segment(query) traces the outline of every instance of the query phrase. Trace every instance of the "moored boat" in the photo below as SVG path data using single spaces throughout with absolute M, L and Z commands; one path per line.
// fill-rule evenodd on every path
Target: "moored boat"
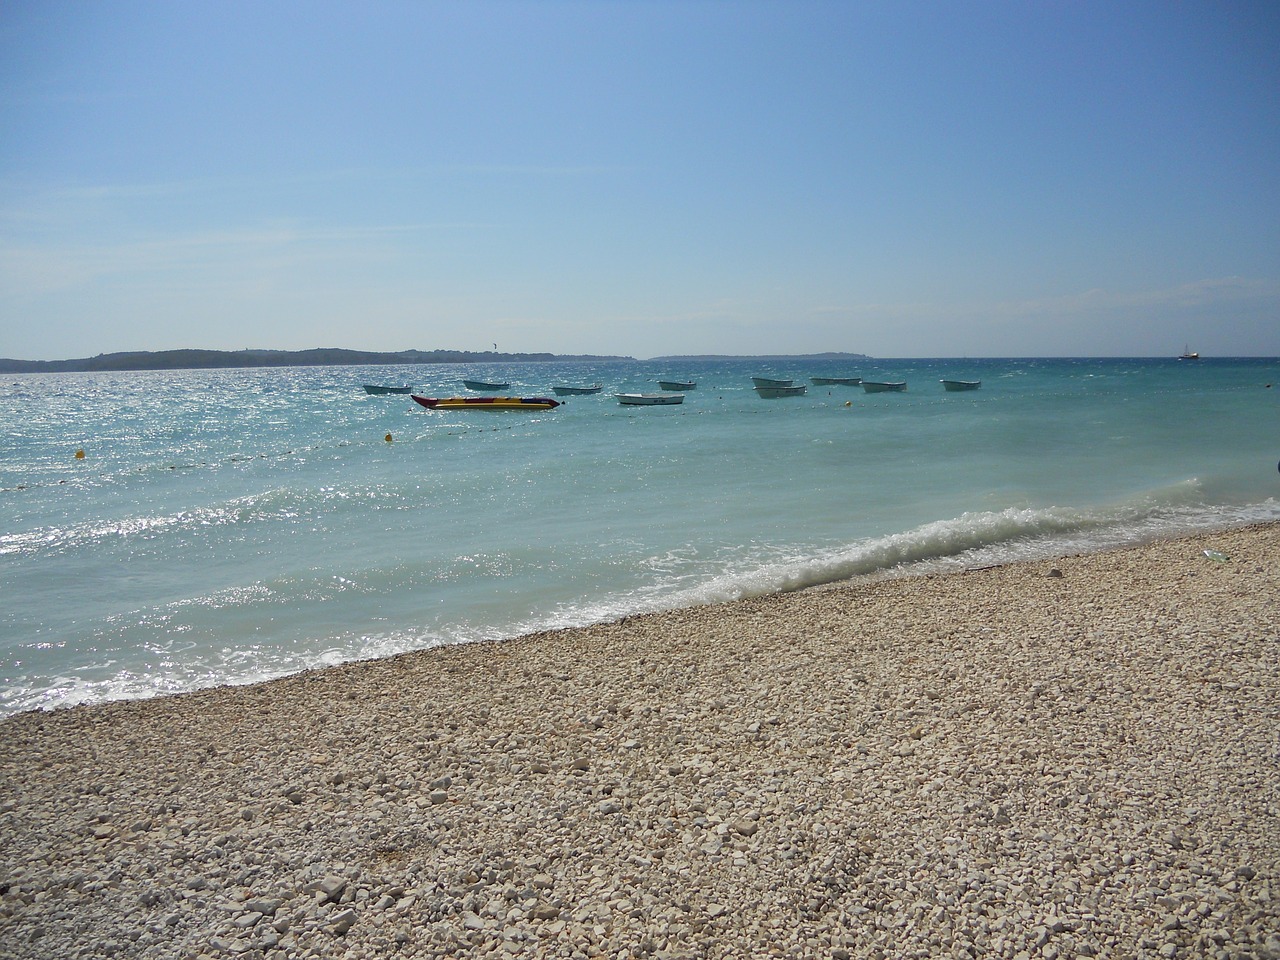
M 596 384 L 591 386 L 573 386 L 563 385 L 553 386 L 553 391 L 557 396 L 586 395 L 595 394 L 601 392 L 602 388 L 602 384 Z
M 886 382 L 868 381 L 864 379 L 861 384 L 865 392 L 869 393 L 886 392 L 901 392 L 906 390 L 907 382 Z
M 777 379 L 761 377 L 751 377 L 755 387 L 773 388 L 777 389 L 790 387 L 794 385 L 794 380 L 790 379 Z
M 952 379 L 942 379 L 941 382 L 945 390 L 949 392 L 969 391 L 978 389 L 981 385 L 981 381 L 956 380 Z
M 763 386 L 757 385 L 754 389 L 761 398 L 768 399 L 773 399 L 794 396 L 800 396 L 805 394 L 807 390 L 806 385 L 795 385 L 779 387 Z
M 552 409 L 561 405 L 559 401 L 550 398 L 538 397 L 461 397 L 435 398 L 412 395 L 412 400 L 429 409 L 521 410 L 543 410 Z
M 463 379 L 463 385 L 469 389 L 479 391 L 498 391 L 510 389 L 510 383 L 496 383 L 483 381 Z
M 367 394 L 372 395 L 407 394 L 411 392 L 412 386 L 392 386 L 384 385 L 364 384 L 363 388 Z
M 625 405 L 671 405 L 683 403 L 684 398 L 683 394 L 675 393 L 650 393 L 646 394 L 634 393 L 615 394 L 620 404 Z
M 862 384 L 862 379 L 857 377 L 842 378 L 836 377 L 815 377 L 810 378 L 813 385 L 839 385 L 856 386 Z
M 680 391 L 696 389 L 696 382 L 661 380 L 657 381 L 660 388 L 665 391 Z

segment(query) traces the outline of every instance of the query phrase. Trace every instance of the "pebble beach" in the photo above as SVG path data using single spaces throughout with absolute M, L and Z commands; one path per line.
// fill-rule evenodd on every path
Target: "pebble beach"
M 1280 958 L 1280 525 L 1262 525 L 1119 550 L 939 575 L 888 577 L 353 664 L 254 685 L 13 716 L 0 722 L 0 955 L 29 958 L 425 958 L 458 957 L 638 958 L 1145 957 Z

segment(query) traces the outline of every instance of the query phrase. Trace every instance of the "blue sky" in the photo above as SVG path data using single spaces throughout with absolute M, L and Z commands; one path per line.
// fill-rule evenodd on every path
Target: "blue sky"
M 252 348 L 454 349 L 618 354 L 863 352 L 877 356 L 1170 355 L 1188 344 L 1206 355 L 1280 355 L 1280 3 L 1266 2 L 735 2 L 632 0 L 477 2 L 177 2 L 8 0 L 0 5 L 0 356 L 43 360 L 133 349 Z

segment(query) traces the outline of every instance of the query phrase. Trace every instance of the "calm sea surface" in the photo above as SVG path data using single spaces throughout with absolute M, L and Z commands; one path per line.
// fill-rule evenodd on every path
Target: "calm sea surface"
M 320 665 L 796 588 L 891 570 L 942 569 L 1095 549 L 1178 533 L 1280 519 L 1280 361 L 1274 360 L 1030 360 L 708 361 L 317 368 L 0 376 L 0 714 L 270 678 Z M 512 382 L 512 395 L 551 395 L 552 385 L 603 382 L 605 391 L 547 412 L 428 412 L 404 396 L 366 396 L 362 383 L 401 383 L 433 397 L 464 393 L 462 377 Z M 810 385 L 806 396 L 764 401 L 751 389 L 751 377 L 851 376 L 909 381 L 907 393 L 866 394 L 860 387 Z M 680 407 L 620 407 L 614 392 L 656 392 L 658 378 L 697 381 Z M 975 392 L 944 393 L 942 378 L 982 379 Z

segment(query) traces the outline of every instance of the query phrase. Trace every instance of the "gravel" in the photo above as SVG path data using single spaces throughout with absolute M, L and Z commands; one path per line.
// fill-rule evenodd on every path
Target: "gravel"
M 934 576 L 867 581 L 326 669 L 254 686 L 14 716 L 0 723 L 0 955 L 27 958 L 421 958 L 458 957 L 654 958 L 1143 957 L 1280 958 L 1280 527 L 1273 524 L 1112 552 Z

